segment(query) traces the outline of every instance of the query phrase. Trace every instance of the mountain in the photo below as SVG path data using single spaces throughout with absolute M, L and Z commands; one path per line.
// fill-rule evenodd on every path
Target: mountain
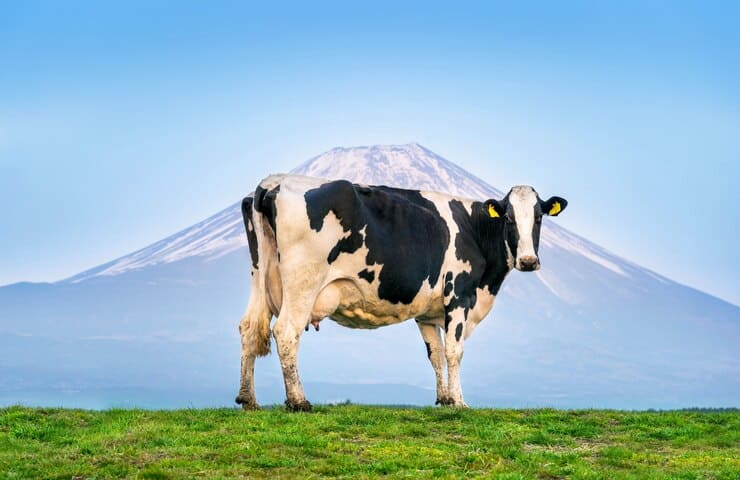
M 487 198 L 491 196 L 502 197 L 502 193 L 450 162 L 417 144 L 399 146 L 343 148 L 335 148 L 302 164 L 290 172 L 322 178 L 344 178 L 368 184 L 389 185 L 437 191 L 446 191 L 460 196 Z M 197 224 L 138 251 L 76 275 L 64 281 L 74 283 L 98 276 L 110 276 L 151 266 L 175 262 L 190 257 L 215 259 L 246 247 L 244 229 L 239 201 L 213 216 Z
M 238 385 L 239 343 L 236 327 L 249 295 L 249 259 L 238 202 L 214 216 L 136 252 L 52 284 L 17 284 L 0 288 L 0 348 L 7 353 L 0 357 L 0 403 L 18 402 L 83 406 L 132 405 L 169 407 L 230 404 Z M 546 219 L 541 240 L 542 269 L 535 273 L 511 272 L 492 312 L 467 342 L 461 377 L 467 401 L 475 405 L 640 408 L 668 408 L 694 406 L 736 406 L 740 405 L 740 359 L 737 353 L 740 337 L 740 308 L 680 284 L 611 253 Z M 434 402 L 434 381 L 422 341 L 413 321 L 372 331 L 350 330 L 325 320 L 319 333 L 311 331 L 302 337 L 300 367 L 308 395 L 314 401 L 343 400 L 427 404 Z M 446 192 L 479 199 L 503 197 L 501 191 L 420 145 L 335 148 L 298 166 L 292 173 Z M 283 395 L 278 360 L 274 354 L 257 362 L 257 395 L 261 403 L 282 402 Z

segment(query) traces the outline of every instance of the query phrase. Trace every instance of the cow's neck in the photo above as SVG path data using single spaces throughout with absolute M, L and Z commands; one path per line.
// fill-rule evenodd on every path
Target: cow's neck
M 506 276 L 513 269 L 513 258 L 510 250 L 506 244 L 506 225 L 503 219 L 493 219 L 488 216 L 485 209 L 474 207 L 471 220 L 474 224 L 474 230 L 477 234 L 476 240 L 486 262 L 486 266 L 481 281 L 481 288 L 487 288 L 493 295 L 497 294 Z

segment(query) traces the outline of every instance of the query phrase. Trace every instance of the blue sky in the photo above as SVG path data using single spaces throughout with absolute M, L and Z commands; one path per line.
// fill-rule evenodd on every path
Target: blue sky
M 570 208 L 559 220 L 563 225 L 617 253 L 679 281 L 740 304 L 737 194 L 735 185 L 740 177 L 740 8 L 730 3 L 694 2 L 512 2 L 508 4 L 493 2 L 320 2 L 316 3 L 264 2 L 23 2 L 0 3 L 0 285 L 23 280 L 54 281 L 127 253 L 192 224 L 240 199 L 266 174 L 287 169 L 334 146 L 419 142 L 504 190 L 517 183 L 533 184 L 542 194 L 568 197 Z

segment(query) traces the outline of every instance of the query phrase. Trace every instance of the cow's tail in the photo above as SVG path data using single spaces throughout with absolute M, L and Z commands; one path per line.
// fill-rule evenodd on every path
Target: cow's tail
M 249 196 L 243 199 L 241 207 L 250 253 L 250 257 L 252 265 L 252 284 L 249 302 L 245 320 L 247 332 L 241 332 L 248 335 L 253 343 L 254 353 L 258 356 L 267 356 L 270 352 L 270 321 L 272 316 L 266 299 L 267 291 L 267 265 L 263 254 L 261 259 L 260 252 L 265 250 L 262 243 L 271 241 L 264 234 L 264 230 L 262 226 L 262 214 L 253 211 L 254 198 Z
M 253 271 L 253 275 L 259 268 L 258 262 L 259 258 L 258 253 L 258 244 L 257 233 L 254 227 L 254 223 L 252 219 L 253 213 L 253 204 L 254 200 L 253 197 L 247 196 L 242 200 L 241 209 L 245 228 L 247 237 Z

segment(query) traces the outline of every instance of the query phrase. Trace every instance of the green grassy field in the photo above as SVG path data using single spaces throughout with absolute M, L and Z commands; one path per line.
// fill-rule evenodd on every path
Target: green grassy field
M 462 411 L 446 408 L 392 408 L 349 405 L 316 408 L 313 413 L 287 413 L 281 407 L 248 413 L 233 409 L 161 411 L 124 410 L 90 411 L 13 407 L 0 410 L 0 478 L 257 478 L 374 477 L 384 475 L 396 478 L 555 478 L 618 479 L 625 478 L 740 479 L 740 412 L 650 412 L 470 409 Z

